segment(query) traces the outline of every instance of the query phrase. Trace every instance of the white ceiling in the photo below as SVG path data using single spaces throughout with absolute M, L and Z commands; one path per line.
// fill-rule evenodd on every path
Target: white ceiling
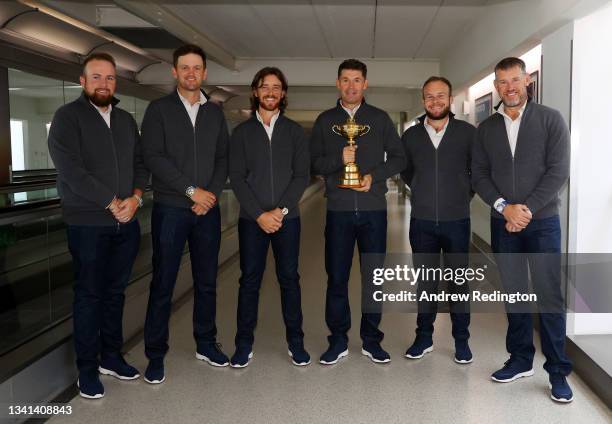
M 210 56 L 208 85 L 217 86 L 232 86 L 226 93 L 211 87 L 227 97 L 227 101 L 238 107 L 248 102 L 248 90 L 243 93 L 239 86 L 248 86 L 254 72 L 262 66 L 272 65 L 279 66 L 285 71 L 296 90 L 292 91 L 292 107 L 309 110 L 319 107 L 321 102 L 312 100 L 309 96 L 325 99 L 327 104 L 337 96 L 333 85 L 337 63 L 350 56 L 360 58 L 367 62 L 371 72 L 369 96 L 391 111 L 419 109 L 419 88 L 422 81 L 439 70 L 439 61 L 465 35 L 492 4 L 517 2 L 518 0 L 203 0 L 196 1 L 178 0 L 122 0 L 108 1 L 42 0 L 45 4 L 91 25 L 126 27 L 142 26 L 145 21 L 164 30 L 186 42 L 194 42 L 203 46 Z M 155 86 L 172 85 L 168 64 L 149 66 L 135 76 L 138 81 Z M 149 46 L 147 53 L 169 62 L 172 50 Z
M 231 1 L 163 2 L 165 8 L 193 27 L 197 29 L 237 58 L 276 57 L 330 57 L 334 58 L 357 57 L 423 59 L 440 58 L 449 47 L 476 21 L 483 6 L 501 1 L 481 0 L 414 0 L 410 1 L 390 0 L 363 0 L 337 1 L 324 0 L 246 1 Z

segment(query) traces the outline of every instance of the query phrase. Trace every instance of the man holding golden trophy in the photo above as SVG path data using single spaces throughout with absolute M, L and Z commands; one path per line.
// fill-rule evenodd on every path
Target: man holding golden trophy
M 325 258 L 328 281 L 326 300 L 326 322 L 331 333 L 328 337 L 329 347 L 320 358 L 321 364 L 336 364 L 339 359 L 348 355 L 348 332 L 351 325 L 348 286 L 354 247 L 356 241 L 361 259 L 363 254 L 372 254 L 362 262 L 361 276 L 371 275 L 367 269 L 383 261 L 386 250 L 387 216 L 385 194 L 387 190 L 386 179 L 402 171 L 405 166 L 405 155 L 397 132 L 388 114 L 384 111 L 365 102 L 364 91 L 368 88 L 366 64 L 354 59 L 348 59 L 340 64 L 336 83 L 340 96 L 337 106 L 320 114 L 313 127 L 311 143 L 311 162 L 313 174 L 321 175 L 325 178 L 327 200 Z M 370 284 L 362 282 L 362 313 L 360 331 L 362 342 L 362 354 L 368 356 L 374 363 L 388 363 L 391 356 L 380 346 L 384 335 L 378 328 L 381 320 L 380 305 L 371 305 L 367 300 L 367 291 Z

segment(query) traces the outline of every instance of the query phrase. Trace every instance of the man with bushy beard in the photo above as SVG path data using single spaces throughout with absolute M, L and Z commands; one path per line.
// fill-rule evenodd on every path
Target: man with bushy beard
M 422 97 L 425 114 L 419 118 L 419 123 L 411 127 L 403 134 L 402 141 L 407 157 L 407 168 L 400 174 L 411 190 L 411 216 L 409 234 L 415 267 L 440 268 L 440 252 L 444 258 L 444 266 L 452 268 L 466 267 L 468 263 L 468 254 L 470 239 L 470 202 L 473 196 L 470 180 L 471 147 L 475 129 L 470 123 L 455 119 L 450 109 L 453 100 L 451 83 L 444 77 L 432 76 L 423 84 Z M 418 302 L 416 338 L 404 355 L 410 359 L 418 359 L 433 350 L 433 334 L 438 302 Z M 449 306 L 455 347 L 454 361 L 463 364 L 472 362 L 473 357 L 468 344 L 470 315 L 468 302 L 451 302 Z M 439 281 L 418 281 L 418 299 L 422 293 L 437 293 Z M 468 293 L 468 283 L 449 282 L 449 292 L 454 293 Z
M 258 310 L 259 292 L 265 268 L 268 248 L 271 243 L 276 265 L 276 270 L 281 292 L 281 302 L 289 354 L 295 366 L 304 366 L 310 364 L 310 357 L 304 348 L 302 324 L 301 294 L 298 271 L 300 235 L 299 201 L 309 182 L 310 158 L 303 127 L 283 115 L 287 104 L 286 95 L 288 86 L 285 76 L 277 67 L 265 67 L 256 74 L 251 85 L 251 118 L 238 126 L 232 134 L 230 145 L 230 182 L 241 207 L 238 227 L 241 271 L 237 318 L 236 350 L 230 361 L 231 366 L 237 368 L 246 367 L 253 355 L 252 350 Z
M 124 294 L 139 247 L 140 227 L 133 215 L 142 204 L 142 195 L 149 177 L 140 152 L 140 141 L 137 124 L 129 113 L 117 107 L 118 100 L 114 96 L 116 85 L 116 71 L 113 57 L 104 53 L 94 53 L 85 60 L 80 82 L 84 92 L 78 99 L 59 108 L 55 114 L 50 128 L 48 140 L 50 154 L 58 171 L 57 186 L 61 198 L 64 218 L 67 224 L 67 241 L 73 260 L 75 274 L 73 310 L 74 340 L 79 373 L 78 384 L 81 396 L 87 398 L 100 398 L 104 396 L 104 388 L 97 373 L 110 375 L 121 380 L 131 380 L 139 377 L 139 372 L 125 361 L 120 352 L 123 344 L 122 321 Z

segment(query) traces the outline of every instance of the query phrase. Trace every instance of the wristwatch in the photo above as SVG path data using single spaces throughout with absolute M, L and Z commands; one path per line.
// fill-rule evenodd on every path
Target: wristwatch
M 498 202 L 494 207 L 497 212 L 501 214 L 503 214 L 503 212 L 505 208 L 508 204 L 506 200 L 501 200 L 503 201 Z
M 142 208 L 144 202 L 143 201 L 142 197 L 136 194 L 133 195 L 133 196 L 138 202 L 138 208 Z
M 190 186 L 186 188 L 185 193 L 187 197 L 192 198 L 192 197 L 195 193 L 196 188 L 194 186 Z
M 281 210 L 282 215 L 285 216 L 289 213 L 289 209 L 286 207 L 282 207 Z

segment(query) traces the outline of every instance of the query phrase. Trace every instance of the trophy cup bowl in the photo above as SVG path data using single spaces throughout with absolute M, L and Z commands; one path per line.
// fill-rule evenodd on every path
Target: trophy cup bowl
M 357 124 L 353 117 L 349 117 L 345 123 L 341 125 L 333 125 L 331 130 L 335 133 L 347 139 L 348 146 L 352 146 L 356 144 L 355 139 L 370 132 L 370 126 L 366 125 Z M 357 164 L 353 162 L 344 165 L 344 169 L 342 174 L 340 177 L 338 187 L 343 188 L 350 188 L 361 187 L 361 176 Z

